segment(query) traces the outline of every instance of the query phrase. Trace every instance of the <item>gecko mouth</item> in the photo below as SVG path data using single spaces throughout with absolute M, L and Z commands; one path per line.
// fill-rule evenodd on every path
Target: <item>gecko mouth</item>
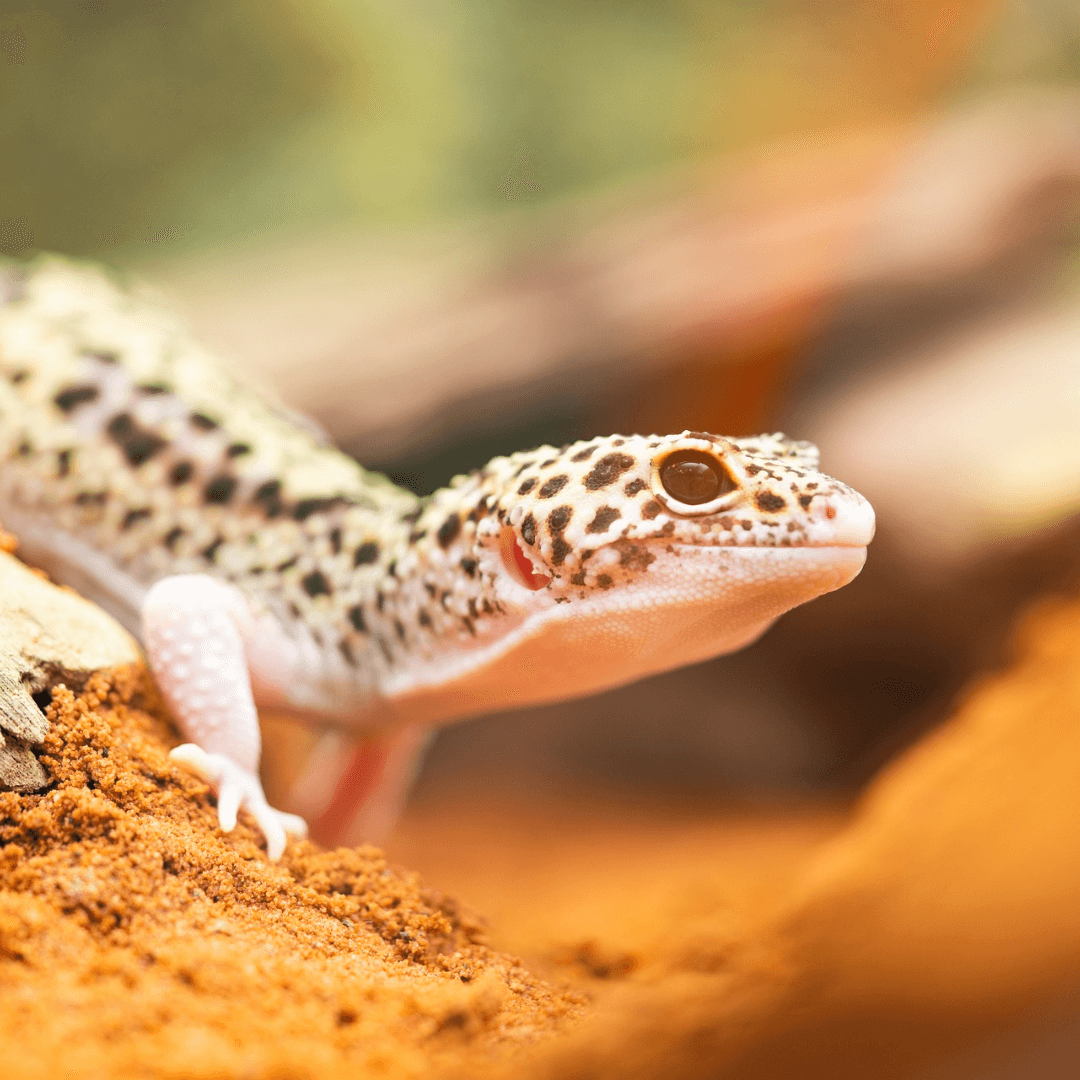
M 531 561 L 525 553 L 517 536 L 512 528 L 505 528 L 501 531 L 499 539 L 500 555 L 505 569 L 512 579 L 524 587 L 532 591 L 538 591 L 547 587 L 552 581 L 551 577 L 537 572 Z

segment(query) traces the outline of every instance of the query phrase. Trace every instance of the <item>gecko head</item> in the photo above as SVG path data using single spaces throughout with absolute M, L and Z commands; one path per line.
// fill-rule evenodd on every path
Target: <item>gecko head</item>
M 585 601 L 591 593 L 625 589 L 664 575 L 665 570 L 690 577 L 689 567 L 669 565 L 695 552 L 706 554 L 694 564 L 703 573 L 710 557 L 722 575 L 731 551 L 757 551 L 763 578 L 784 550 L 828 550 L 846 582 L 858 572 L 874 530 L 874 513 L 865 499 L 845 485 L 817 471 L 818 451 L 811 443 L 793 441 L 780 434 L 732 440 L 696 431 L 665 437 L 618 436 L 574 444 L 556 452 L 548 447 L 507 461 L 517 465 L 495 498 L 500 554 L 505 572 L 527 590 L 548 592 L 566 602 Z
M 498 458 L 448 491 L 445 497 L 471 509 L 446 518 L 442 531 L 453 536 L 445 557 L 454 566 L 462 556 L 471 573 L 463 587 L 475 593 L 462 643 L 462 670 L 469 711 L 585 693 L 736 649 L 754 639 L 784 611 L 849 582 L 861 570 L 875 528 L 870 503 L 849 487 L 819 472 L 817 448 L 779 434 L 728 440 L 707 433 L 685 432 L 665 437 L 615 436 Z M 433 505 L 433 522 L 440 520 L 445 508 Z

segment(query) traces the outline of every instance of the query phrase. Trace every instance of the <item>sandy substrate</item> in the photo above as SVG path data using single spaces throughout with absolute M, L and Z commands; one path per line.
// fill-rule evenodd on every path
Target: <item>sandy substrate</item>
M 702 812 L 604 801 L 596 793 L 525 805 L 499 792 L 459 792 L 454 798 L 413 808 L 388 850 L 392 863 L 417 867 L 441 892 L 391 864 L 374 848 L 325 852 L 310 844 L 293 844 L 281 865 L 270 865 L 247 822 L 222 836 L 206 785 L 177 770 L 167 760 L 176 737 L 138 663 L 90 677 L 78 695 L 57 688 L 48 707 L 49 730 L 36 754 L 51 779 L 44 793 L 0 793 L 0 1061 L 18 1062 L 18 1077 L 464 1077 L 565 1078 L 1070 1076 L 1080 1051 L 1080 601 L 1043 604 L 1024 620 L 1008 670 L 985 678 L 964 699 L 948 722 L 877 777 L 857 806 Z M 451 893 L 491 918 L 487 929 Z
M 420 1076 L 463 1057 L 480 1060 L 561 1029 L 582 1010 L 582 994 L 554 988 L 531 976 L 518 961 L 483 946 L 481 924 L 448 897 L 424 888 L 414 875 L 390 868 L 375 848 L 321 852 L 309 843 L 293 844 L 281 866 L 267 864 L 253 829 L 243 824 L 227 839 L 215 829 L 215 813 L 205 785 L 180 773 L 165 756 L 173 737 L 141 672 L 133 670 L 93 679 L 79 698 L 60 688 L 47 712 L 52 725 L 40 758 L 54 781 L 47 795 L 0 793 L 0 1061 L 18 1061 L 20 1077 L 235 1076 Z

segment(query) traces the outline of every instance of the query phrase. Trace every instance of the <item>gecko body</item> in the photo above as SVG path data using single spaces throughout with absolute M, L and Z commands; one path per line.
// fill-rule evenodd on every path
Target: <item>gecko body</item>
M 439 723 L 495 709 L 580 695 L 736 649 L 754 639 L 785 610 L 850 581 L 861 569 L 874 526 L 873 511 L 860 494 L 818 471 L 817 449 L 778 434 L 730 440 L 701 431 L 662 436 L 611 436 L 500 457 L 423 500 L 333 449 L 315 430 L 235 382 L 159 304 L 95 268 L 44 257 L 0 267 L 0 517 L 18 535 L 25 555 L 103 605 L 143 640 L 152 670 L 190 743 L 173 753 L 218 788 L 221 823 L 229 827 L 243 804 L 255 815 L 275 856 L 302 821 L 267 807 L 258 778 L 258 705 L 275 706 L 361 736 L 359 752 L 338 743 L 313 757 L 306 790 L 329 789 L 330 814 L 370 832 L 392 816 L 424 732 Z

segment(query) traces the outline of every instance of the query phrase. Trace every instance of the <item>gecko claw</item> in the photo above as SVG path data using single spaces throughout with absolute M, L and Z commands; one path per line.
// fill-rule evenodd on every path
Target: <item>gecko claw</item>
M 272 862 L 279 860 L 286 846 L 287 833 L 303 838 L 307 835 L 307 823 L 296 815 L 274 810 L 267 802 L 259 778 L 222 754 L 208 753 L 195 744 L 189 743 L 173 748 L 169 758 L 201 778 L 217 792 L 219 824 L 223 832 L 231 832 L 236 824 L 238 811 L 243 807 L 249 811 L 265 837 L 268 856 Z

